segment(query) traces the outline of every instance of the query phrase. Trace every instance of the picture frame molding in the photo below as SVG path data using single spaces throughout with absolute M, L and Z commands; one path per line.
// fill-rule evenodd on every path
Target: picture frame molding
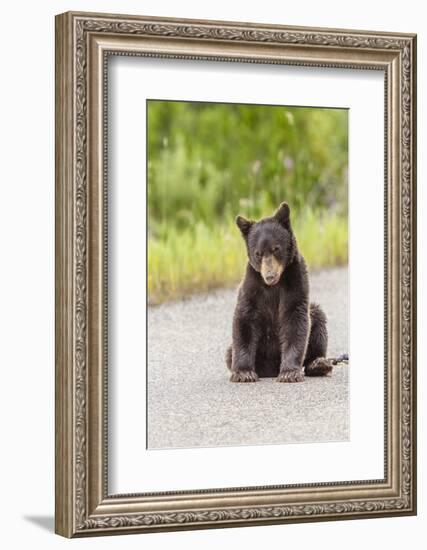
M 416 514 L 416 96 L 416 35 L 410 34 L 279 26 L 273 25 L 67 12 L 56 17 L 56 347 L 55 416 L 56 448 L 55 531 L 67 537 L 157 531 Z M 345 482 L 120 495 L 108 495 L 107 406 L 106 268 L 108 260 L 106 242 L 106 165 L 107 141 L 106 126 L 108 89 L 106 70 L 109 55 L 133 55 L 214 61 L 283 64 L 300 66 L 382 70 L 385 75 L 385 141 L 386 229 L 385 270 L 386 283 L 385 448 L 385 479 Z

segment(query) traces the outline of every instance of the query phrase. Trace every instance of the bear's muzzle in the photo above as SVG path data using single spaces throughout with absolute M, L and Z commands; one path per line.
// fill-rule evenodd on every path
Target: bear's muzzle
M 266 256 L 263 256 L 261 264 L 261 274 L 265 283 L 269 286 L 273 286 L 278 283 L 283 272 L 284 267 L 276 258 L 274 255 L 270 255 Z

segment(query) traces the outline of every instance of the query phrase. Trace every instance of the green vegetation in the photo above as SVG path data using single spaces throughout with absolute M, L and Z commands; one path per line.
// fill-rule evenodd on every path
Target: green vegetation
M 148 279 L 149 300 L 152 304 L 235 283 L 240 280 L 244 269 L 245 253 L 243 242 L 234 220 L 237 214 L 256 219 L 272 214 L 283 199 L 291 205 L 291 215 L 299 246 L 311 269 L 340 264 L 347 262 L 347 111 L 335 109 L 150 101 L 148 105 Z

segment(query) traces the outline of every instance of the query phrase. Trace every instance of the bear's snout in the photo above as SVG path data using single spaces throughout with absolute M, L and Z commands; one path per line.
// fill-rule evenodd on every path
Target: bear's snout
M 272 286 L 278 283 L 282 274 L 283 270 L 283 265 L 272 255 L 262 257 L 261 270 L 261 274 L 265 283 L 269 286 Z

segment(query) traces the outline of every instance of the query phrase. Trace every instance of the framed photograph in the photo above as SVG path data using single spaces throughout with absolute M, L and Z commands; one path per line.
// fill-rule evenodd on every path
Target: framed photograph
M 416 36 L 411 34 L 324 29 L 70 12 L 56 16 L 56 533 L 68 537 L 406 515 L 416 514 Z

